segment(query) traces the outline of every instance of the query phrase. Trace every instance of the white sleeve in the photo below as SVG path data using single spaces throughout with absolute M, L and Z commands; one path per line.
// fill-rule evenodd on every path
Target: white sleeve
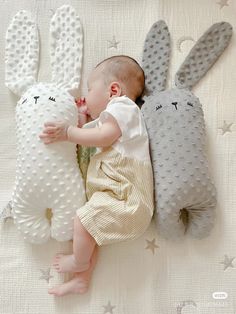
M 118 100 L 120 101 L 115 101 L 108 105 L 106 109 L 100 114 L 99 119 L 100 122 L 103 123 L 105 122 L 108 115 L 112 115 L 117 122 L 121 130 L 122 134 L 122 135 L 119 139 L 119 141 L 126 141 L 137 136 L 141 135 L 140 132 L 140 114 L 139 110 L 140 110 L 136 104 L 131 102 L 132 101 Z
M 88 122 L 81 127 L 85 129 L 90 128 L 95 128 L 97 124 L 97 120 L 93 120 L 89 122 Z

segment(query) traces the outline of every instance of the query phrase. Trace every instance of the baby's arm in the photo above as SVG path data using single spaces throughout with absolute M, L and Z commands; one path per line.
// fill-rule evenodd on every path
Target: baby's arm
M 72 126 L 68 126 L 63 123 L 59 122 L 51 123 L 52 122 L 45 123 L 45 128 L 43 132 L 40 137 L 44 142 L 46 144 L 61 140 L 68 141 L 85 146 L 92 147 L 106 147 L 112 145 L 122 134 L 119 126 L 115 119 L 110 115 L 106 120 L 101 127 L 97 128 L 83 129 Z
M 81 129 L 71 126 L 68 127 L 67 134 L 68 141 L 85 146 L 94 147 L 107 147 L 113 144 L 121 135 L 121 131 L 116 121 L 113 117 L 109 116 L 100 128 Z

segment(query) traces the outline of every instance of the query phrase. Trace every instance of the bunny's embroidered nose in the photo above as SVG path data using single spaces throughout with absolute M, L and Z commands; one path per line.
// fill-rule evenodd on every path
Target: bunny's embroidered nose
M 177 104 L 179 103 L 175 102 L 172 102 L 172 105 L 174 105 L 176 110 L 177 110 Z
M 37 103 L 37 99 L 40 97 L 38 96 L 34 96 L 35 102 L 36 105 Z

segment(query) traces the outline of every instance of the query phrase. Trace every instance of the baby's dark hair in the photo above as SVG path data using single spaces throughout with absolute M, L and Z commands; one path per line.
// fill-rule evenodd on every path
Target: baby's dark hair
M 132 89 L 132 94 L 135 100 L 141 97 L 144 91 L 145 83 L 145 75 L 143 70 L 137 61 L 131 57 L 124 55 L 116 55 L 118 56 L 113 56 L 106 59 L 99 63 L 95 68 L 97 68 L 103 65 L 106 66 L 101 70 L 104 74 L 104 78 L 109 84 L 112 79 L 118 79 L 131 89 Z

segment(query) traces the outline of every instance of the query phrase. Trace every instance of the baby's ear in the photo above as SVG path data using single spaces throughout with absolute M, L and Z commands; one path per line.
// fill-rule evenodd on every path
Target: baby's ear
M 6 33 L 5 60 L 5 85 L 14 93 L 20 97 L 28 88 L 36 83 L 36 78 L 38 70 L 38 65 L 39 43 L 37 26 L 34 20 L 31 16 L 30 12 L 23 10 L 17 13 L 13 18 L 8 28 Z
M 117 96 L 121 96 L 122 90 L 122 86 L 117 82 L 112 82 L 110 85 L 110 97 Z
M 52 73 L 52 82 L 62 88 L 64 88 L 73 94 L 76 93 L 77 89 L 79 88 L 81 76 L 82 57 L 83 51 L 83 37 L 82 28 L 79 17 L 73 7 L 69 5 L 64 5 L 59 8 L 56 11 L 50 22 L 50 54 Z

